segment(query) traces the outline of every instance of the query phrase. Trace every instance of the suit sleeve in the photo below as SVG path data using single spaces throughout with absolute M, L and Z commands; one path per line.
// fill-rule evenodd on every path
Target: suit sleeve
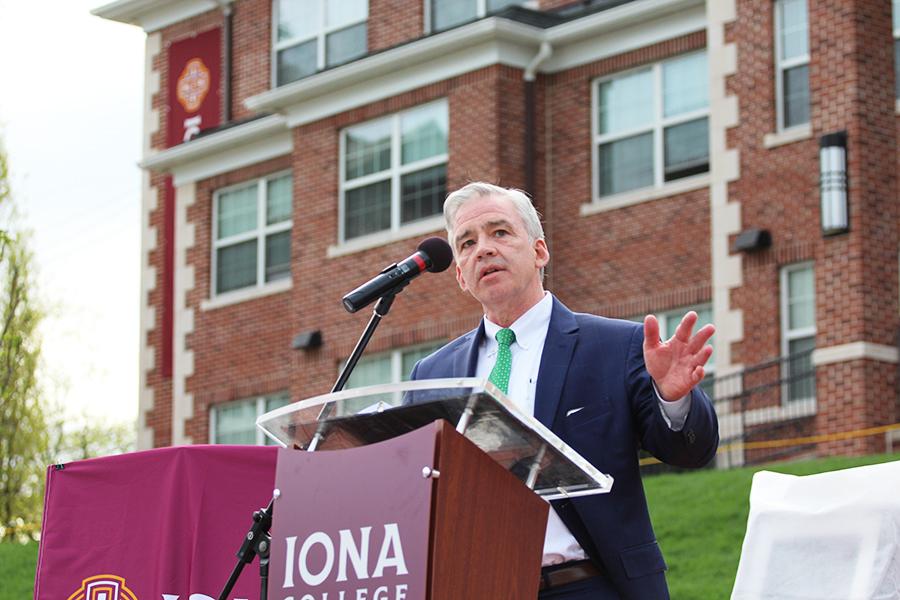
M 636 326 L 630 342 L 626 362 L 625 384 L 642 447 L 664 463 L 682 467 L 700 467 L 706 465 L 715 456 L 718 445 L 718 424 L 714 408 L 709 398 L 699 386 L 691 390 L 691 407 L 681 431 L 673 431 L 664 420 L 643 356 L 643 329 Z

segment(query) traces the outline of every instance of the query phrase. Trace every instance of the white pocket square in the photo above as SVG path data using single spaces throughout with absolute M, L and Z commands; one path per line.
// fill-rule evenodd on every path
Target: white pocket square
M 580 407 L 573 409 L 569 410 L 566 414 L 566 418 L 584 409 L 584 407 Z

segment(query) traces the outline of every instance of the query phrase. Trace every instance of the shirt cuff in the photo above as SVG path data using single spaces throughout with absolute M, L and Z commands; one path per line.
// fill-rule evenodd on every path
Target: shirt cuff
M 681 398 L 671 402 L 663 399 L 658 390 L 654 382 L 651 380 L 652 385 L 658 401 L 664 421 L 672 431 L 681 431 L 684 426 L 686 420 L 691 406 L 691 394 L 689 393 Z

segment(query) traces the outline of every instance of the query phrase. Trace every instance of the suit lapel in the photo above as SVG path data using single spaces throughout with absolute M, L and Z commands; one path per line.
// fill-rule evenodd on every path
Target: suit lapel
M 554 418 L 558 408 L 563 388 L 578 336 L 578 326 L 573 313 L 554 297 L 553 308 L 540 364 L 535 401 L 535 417 L 545 426 L 552 429 Z
M 478 328 L 469 332 L 464 340 L 457 347 L 453 357 L 453 376 L 474 377 L 476 373 L 479 347 L 484 335 L 484 325 L 483 318 Z

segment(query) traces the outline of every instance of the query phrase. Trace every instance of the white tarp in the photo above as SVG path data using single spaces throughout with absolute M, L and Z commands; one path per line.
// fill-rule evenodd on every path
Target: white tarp
M 750 509 L 746 534 L 731 600 L 777 599 L 782 600 L 900 600 L 900 461 L 886 463 L 800 477 L 764 471 L 754 474 L 750 498 Z

